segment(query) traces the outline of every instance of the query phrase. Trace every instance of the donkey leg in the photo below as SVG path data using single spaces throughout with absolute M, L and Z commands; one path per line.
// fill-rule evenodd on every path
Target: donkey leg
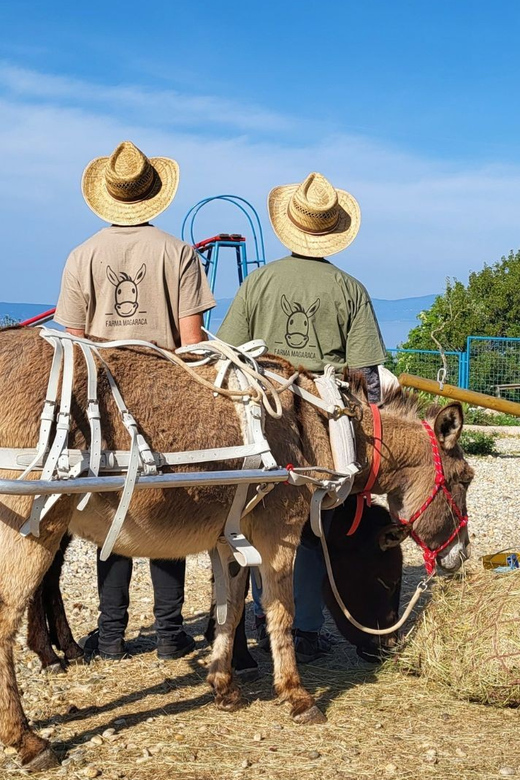
M 37 771 L 55 766 L 59 763 L 47 740 L 40 738 L 30 728 L 22 707 L 16 681 L 13 652 L 15 637 L 26 607 L 26 598 L 16 593 L 15 587 L 8 594 L 4 585 L 1 590 L 0 615 L 0 739 L 4 745 L 16 748 L 23 766 L 30 771 Z
M 13 646 L 22 618 L 30 600 L 52 561 L 65 528 L 68 505 L 66 498 L 60 506 L 61 517 L 54 510 L 46 517 L 38 539 L 20 537 L 18 529 L 29 513 L 29 501 L 17 497 L 3 496 L 0 505 L 0 548 L 2 552 L 2 565 L 0 569 L 0 740 L 4 745 L 16 748 L 23 767 L 30 771 L 49 768 L 57 764 L 57 760 L 47 741 L 34 733 L 30 728 L 23 710 L 16 681 Z
M 229 589 L 227 615 L 226 622 L 222 625 L 215 624 L 216 632 L 208 678 L 208 682 L 214 688 L 216 705 L 220 710 L 233 711 L 242 705 L 240 691 L 233 678 L 232 659 L 235 634 L 244 606 L 244 594 L 249 570 L 240 568 L 235 575 L 229 577 Z M 230 570 L 234 571 L 233 563 Z
M 294 615 L 293 580 L 293 565 L 295 545 L 280 546 L 276 551 L 267 550 L 258 545 L 264 562 L 261 567 L 262 585 L 262 603 L 266 616 L 273 660 L 275 689 L 280 701 L 290 703 L 291 715 L 297 723 L 314 723 L 325 722 L 326 718 L 316 705 L 314 698 L 303 687 L 296 662 L 292 630 Z M 269 552 L 273 553 L 271 558 Z
M 46 618 L 46 611 L 44 601 L 44 581 L 38 587 L 29 603 L 28 610 L 28 618 L 27 643 L 29 648 L 38 655 L 43 670 L 50 670 L 63 671 L 63 666 L 62 661 L 55 652 L 52 646 L 52 642 Z
M 67 662 L 77 662 L 83 659 L 84 654 L 82 649 L 75 641 L 67 618 L 60 588 L 60 578 L 64 560 L 64 554 L 72 538 L 68 533 L 63 538 L 49 570 L 46 574 L 43 582 L 44 592 L 44 601 L 47 613 L 47 618 L 52 640 L 63 653 Z

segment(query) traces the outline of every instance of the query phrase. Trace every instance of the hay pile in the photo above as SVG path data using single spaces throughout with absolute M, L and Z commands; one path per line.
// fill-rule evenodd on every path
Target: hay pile
M 410 673 L 420 674 L 424 678 L 451 690 L 457 697 L 471 701 L 499 706 L 520 706 L 520 571 L 503 574 L 484 571 L 461 580 L 439 581 L 433 592 L 431 601 L 420 617 L 415 628 L 398 652 L 397 663 L 399 668 Z

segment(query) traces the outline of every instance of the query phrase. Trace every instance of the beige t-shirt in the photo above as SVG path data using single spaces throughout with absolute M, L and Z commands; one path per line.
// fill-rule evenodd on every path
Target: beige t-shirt
M 54 319 L 66 327 L 86 330 L 86 334 L 110 340 L 133 338 L 156 342 L 161 347 L 173 350 L 180 345 L 178 319 L 214 308 L 215 302 L 199 258 L 189 245 L 151 225 L 134 227 L 111 226 L 101 230 L 71 252 L 64 268 L 60 294 Z

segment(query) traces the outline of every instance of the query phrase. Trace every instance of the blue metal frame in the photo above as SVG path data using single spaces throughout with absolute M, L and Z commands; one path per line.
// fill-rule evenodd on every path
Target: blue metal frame
M 237 207 L 247 218 L 253 237 L 255 252 L 254 259 L 248 259 L 246 241 L 218 240 L 207 245 L 209 251 L 207 256 L 197 250 L 206 270 L 212 292 L 215 290 L 220 249 L 224 247 L 233 248 L 237 251 L 237 268 L 240 285 L 247 276 L 251 265 L 258 267 L 265 265 L 265 249 L 262 225 L 257 211 L 246 199 L 234 195 L 224 194 L 216 196 L 210 196 L 200 201 L 191 208 L 183 219 L 181 230 L 181 237 L 184 241 L 189 220 L 189 239 L 192 245 L 196 244 L 194 233 L 194 225 L 197 215 L 204 206 L 215 200 L 223 200 Z M 205 315 L 205 328 L 209 327 L 211 316 L 211 309 Z

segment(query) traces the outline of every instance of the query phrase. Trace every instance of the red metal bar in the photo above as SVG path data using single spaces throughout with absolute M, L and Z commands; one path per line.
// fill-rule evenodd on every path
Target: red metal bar
M 245 237 L 238 234 L 220 234 L 209 238 L 208 238 L 195 244 L 194 247 L 195 249 L 199 249 L 211 243 L 218 241 L 231 241 L 242 242 L 246 240 Z
M 20 326 L 29 326 L 38 322 L 48 319 L 52 318 L 56 310 L 55 308 L 51 308 L 45 312 L 28 319 L 19 323 Z

